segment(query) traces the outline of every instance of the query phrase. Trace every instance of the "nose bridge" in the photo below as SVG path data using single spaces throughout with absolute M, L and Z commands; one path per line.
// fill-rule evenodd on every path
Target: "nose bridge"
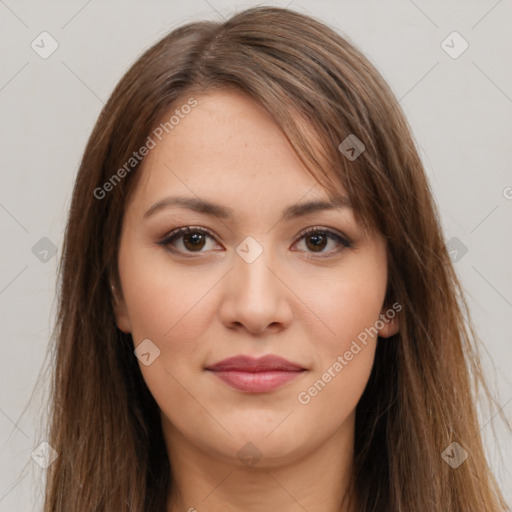
M 221 309 L 224 323 L 242 324 L 249 330 L 255 332 L 263 331 L 269 324 L 287 324 L 292 317 L 286 295 L 286 288 L 274 274 L 279 274 L 279 270 L 275 268 L 277 260 L 270 247 L 266 247 L 252 237 L 247 237 L 237 246 L 232 269 L 229 276 L 229 282 Z
M 276 287 L 275 278 L 268 267 L 273 268 L 274 259 L 271 248 L 258 241 L 251 236 L 248 236 L 237 246 L 236 251 L 237 255 L 235 261 L 235 278 L 237 286 L 242 288 L 242 296 L 245 288 L 246 293 L 255 297 L 265 295 L 272 294 L 271 288 Z

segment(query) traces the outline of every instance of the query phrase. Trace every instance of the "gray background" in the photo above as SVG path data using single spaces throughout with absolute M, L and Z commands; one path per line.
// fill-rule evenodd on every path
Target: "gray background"
M 1 316 L 0 399 L 0 511 L 17 512 L 40 509 L 41 483 L 46 473 L 31 458 L 31 453 L 44 439 L 42 432 L 44 378 L 37 379 L 43 364 L 55 312 L 55 288 L 57 256 L 43 251 L 50 243 L 60 250 L 75 175 L 88 136 L 104 103 L 117 81 L 141 52 L 173 28 L 197 18 L 219 20 L 256 3 L 229 0 L 151 1 L 146 2 L 83 0 L 40 2 L 0 0 L 0 36 L 2 48 L 0 84 L 1 133 L 0 148 L 2 183 L 0 196 L 1 248 L 0 300 Z M 511 341 L 512 286 L 511 281 L 512 187 L 510 137 L 512 130 L 512 41 L 510 0 L 454 1 L 292 1 L 266 3 L 310 13 L 333 26 L 366 54 L 392 87 L 411 124 L 441 213 L 446 241 L 457 251 L 455 266 L 465 289 L 477 331 L 484 343 L 486 372 L 500 408 L 482 410 L 481 424 L 492 466 L 510 502 L 511 498 L 512 439 L 500 417 L 499 410 L 512 421 Z M 440 44 L 455 30 L 470 44 L 457 59 L 448 55 Z M 31 48 L 32 41 L 42 46 L 40 35 L 45 30 L 58 42 L 58 49 L 45 60 Z M 38 393 L 29 405 L 29 398 L 34 387 Z M 45 39 L 44 52 L 50 48 L 50 39 Z M 492 430 L 496 430 L 498 442 L 493 441 Z M 456 51 L 461 43 L 450 43 Z

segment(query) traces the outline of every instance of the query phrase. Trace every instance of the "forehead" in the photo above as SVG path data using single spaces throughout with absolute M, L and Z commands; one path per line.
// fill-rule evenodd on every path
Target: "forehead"
M 286 136 L 267 111 L 243 93 L 222 91 L 196 96 L 197 105 L 158 141 L 136 172 L 140 173 L 125 208 L 125 214 L 135 225 L 155 218 L 165 222 L 166 215 L 146 216 L 161 203 L 174 203 L 159 209 L 168 212 L 182 212 L 209 213 L 212 219 L 211 206 L 228 211 L 228 215 L 217 217 L 241 229 L 257 229 L 264 230 L 282 220 L 292 220 L 307 214 L 331 210 L 357 229 L 358 222 L 346 193 L 341 185 L 325 189 L 302 163 Z M 169 119 L 176 111 L 176 105 L 163 119 Z M 180 205 L 175 198 L 184 199 Z M 195 204 L 189 209 L 192 200 Z
M 305 196 L 309 199 L 328 199 L 328 194 L 302 163 L 285 135 L 269 113 L 248 96 L 236 91 L 222 90 L 194 96 L 197 104 L 188 114 L 180 116 L 179 122 L 161 136 L 137 172 L 142 172 L 134 198 L 137 204 L 146 206 L 162 197 L 167 193 L 177 193 L 219 200 L 235 209 L 237 205 L 254 208 L 267 206 L 271 203 L 293 203 Z M 181 104 L 177 102 L 164 120 L 169 118 Z M 338 195 L 346 195 L 340 184 Z

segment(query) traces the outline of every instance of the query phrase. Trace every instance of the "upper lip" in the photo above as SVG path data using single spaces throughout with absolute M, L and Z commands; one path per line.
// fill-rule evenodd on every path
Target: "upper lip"
M 301 366 L 291 362 L 281 357 L 273 355 L 268 355 L 258 358 L 254 358 L 249 356 L 239 355 L 221 361 L 211 366 L 206 367 L 207 370 L 218 371 L 238 371 L 253 372 L 278 371 L 301 371 L 306 369 Z

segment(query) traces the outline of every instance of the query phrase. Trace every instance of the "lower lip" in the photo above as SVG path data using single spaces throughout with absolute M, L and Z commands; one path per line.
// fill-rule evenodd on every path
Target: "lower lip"
M 238 390 L 255 393 L 259 393 L 271 391 L 278 388 L 303 374 L 303 371 L 273 371 L 255 372 L 235 371 L 232 370 L 228 371 L 212 371 L 212 373 L 232 387 Z

